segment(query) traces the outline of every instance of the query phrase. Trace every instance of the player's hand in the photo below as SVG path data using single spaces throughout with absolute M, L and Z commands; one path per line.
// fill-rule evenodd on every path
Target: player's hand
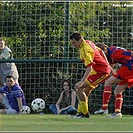
M 112 72 L 112 74 L 116 75 L 117 74 L 117 70 L 113 69 Z
M 84 82 L 80 81 L 76 83 L 75 86 L 75 90 L 77 91 L 82 87 L 83 83 Z
M 63 110 L 61 109 L 59 112 L 59 114 L 61 114 Z
M 22 114 L 22 111 L 19 111 L 19 114 Z

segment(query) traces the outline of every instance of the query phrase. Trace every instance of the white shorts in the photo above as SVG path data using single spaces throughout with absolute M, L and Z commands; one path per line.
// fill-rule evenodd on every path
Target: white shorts
M 17 114 L 18 113 L 15 109 L 9 108 L 11 109 L 5 109 L 7 114 Z

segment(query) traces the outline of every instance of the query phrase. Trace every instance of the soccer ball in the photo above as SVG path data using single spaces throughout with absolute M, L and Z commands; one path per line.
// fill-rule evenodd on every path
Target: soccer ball
M 23 106 L 22 108 L 22 112 L 20 113 L 25 114 L 30 114 L 31 111 L 29 107 L 27 106 Z
M 44 100 L 40 98 L 37 98 L 33 100 L 31 104 L 31 106 L 32 110 L 36 112 L 40 112 L 43 111 L 44 107 L 45 109 L 45 101 Z

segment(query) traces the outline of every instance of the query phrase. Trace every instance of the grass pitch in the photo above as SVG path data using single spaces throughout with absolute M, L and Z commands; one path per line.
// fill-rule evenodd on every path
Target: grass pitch
M 54 132 L 59 132 L 64 131 L 64 132 L 68 131 L 75 132 L 80 132 L 103 131 L 105 132 L 118 131 L 122 132 L 133 131 L 133 115 L 122 115 L 124 116 L 120 119 L 116 118 L 104 118 L 104 116 L 102 115 L 91 115 L 90 118 L 75 119 L 71 118 L 67 118 L 67 115 L 60 115 L 46 114 L 42 115 L 38 114 L 24 114 L 18 115 L 20 114 L 12 115 L 11 115 L 4 114 L 0 115 L 0 132 L 5 131 L 18 131 L 18 132 L 22 131 L 26 132 L 24 131 L 40 131 L 45 132 L 49 131 Z

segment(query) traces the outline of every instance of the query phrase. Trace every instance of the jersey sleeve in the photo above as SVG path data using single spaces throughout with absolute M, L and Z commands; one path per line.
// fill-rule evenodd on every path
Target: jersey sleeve
M 82 54 L 81 58 L 85 65 L 87 67 L 91 66 L 93 64 L 94 56 L 94 52 L 92 48 L 88 46 L 84 48 L 84 51 L 83 49 L 81 56 Z
M 22 97 L 22 91 L 20 87 L 18 86 L 15 87 L 15 93 L 14 91 L 15 94 L 16 99 L 17 98 Z
M 122 59 L 130 60 L 131 58 L 131 51 L 129 51 L 121 49 L 122 50 L 119 50 L 115 51 L 113 55 L 112 55 L 114 59 L 119 59 L 117 58 Z

